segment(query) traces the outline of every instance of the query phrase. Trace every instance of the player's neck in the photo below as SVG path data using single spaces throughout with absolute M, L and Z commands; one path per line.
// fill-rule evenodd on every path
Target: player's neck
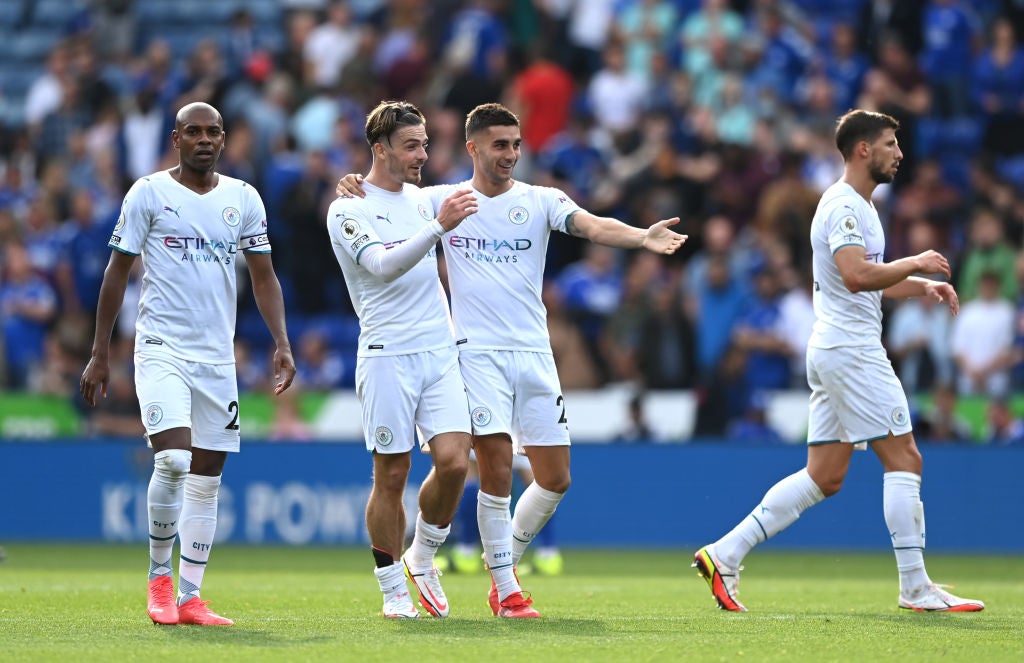
M 514 185 L 515 181 L 512 178 L 501 182 L 494 182 L 483 177 L 478 173 L 475 172 L 471 182 L 474 189 L 480 193 L 490 198 L 496 197 L 510 190 Z
M 219 176 L 214 170 L 206 171 L 198 171 L 184 167 L 181 163 L 178 166 L 170 170 L 171 177 L 187 188 L 201 194 L 207 193 L 215 188 L 219 181 Z
M 868 172 L 848 167 L 846 167 L 842 180 L 849 185 L 868 202 L 870 202 L 877 184 Z
M 404 182 L 391 177 L 388 173 L 381 171 L 383 170 L 371 167 L 370 171 L 367 175 L 364 181 L 386 191 L 393 192 L 399 192 L 403 190 L 404 186 Z

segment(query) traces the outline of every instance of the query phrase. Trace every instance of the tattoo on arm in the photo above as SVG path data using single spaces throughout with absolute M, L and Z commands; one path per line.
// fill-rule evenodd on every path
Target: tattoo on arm
M 566 218 L 566 230 L 569 235 L 579 237 L 585 237 L 583 231 L 577 227 L 574 220 L 576 213 L 575 211 Z

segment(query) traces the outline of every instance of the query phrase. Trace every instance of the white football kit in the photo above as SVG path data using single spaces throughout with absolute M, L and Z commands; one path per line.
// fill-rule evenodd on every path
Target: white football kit
M 912 431 L 907 400 L 881 342 L 882 326 L 881 291 L 852 293 L 846 288 L 834 259 L 835 252 L 845 246 L 862 246 L 866 252 L 866 259 L 880 264 L 883 260 L 886 241 L 876 209 L 848 184 L 841 181 L 829 187 L 823 194 L 812 222 L 810 236 L 813 254 L 813 302 L 816 318 L 807 351 L 807 378 L 811 389 L 808 432 L 808 444 L 837 442 L 864 443 Z
M 564 403 L 547 332 L 546 313 L 541 296 L 547 247 L 552 230 L 566 232 L 566 220 L 581 209 L 564 192 L 553 188 L 535 186 L 516 181 L 510 190 L 492 198 L 474 190 L 479 210 L 442 239 L 448 271 L 459 359 L 469 398 L 473 430 L 477 434 L 509 433 L 519 445 L 569 445 L 569 435 Z M 471 187 L 471 181 L 454 186 L 439 186 L 426 189 L 436 211 L 453 189 Z
M 144 424 L 149 435 L 175 427 L 191 427 L 193 447 L 236 452 L 239 447 L 239 418 L 233 344 L 237 306 L 236 267 L 237 252 L 270 253 L 264 204 L 255 189 L 242 181 L 219 174 L 217 186 L 205 194 L 194 192 L 163 171 L 137 180 L 128 192 L 108 246 L 127 255 L 140 255 L 144 267 L 135 342 L 136 384 Z
M 421 446 L 441 432 L 470 432 L 465 388 L 460 375 L 447 301 L 438 276 L 435 243 L 443 233 L 428 199 L 418 187 L 407 183 L 400 192 L 390 192 L 364 181 L 365 199 L 336 199 L 328 211 L 327 225 L 332 245 L 360 323 L 359 348 L 357 354 L 356 389 L 360 399 L 366 448 L 381 453 L 404 453 L 413 448 L 418 428 Z

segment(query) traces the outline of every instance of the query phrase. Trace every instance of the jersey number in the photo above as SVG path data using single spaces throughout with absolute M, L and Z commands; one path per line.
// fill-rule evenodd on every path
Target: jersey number
M 225 428 L 225 430 L 239 430 L 238 417 L 238 401 L 231 401 L 227 409 L 229 413 L 233 413 L 233 416 L 231 420 Z
M 561 406 L 562 410 L 561 415 L 557 423 L 562 424 L 567 424 L 567 419 L 565 413 L 565 409 L 563 396 L 559 395 L 556 400 L 556 406 Z

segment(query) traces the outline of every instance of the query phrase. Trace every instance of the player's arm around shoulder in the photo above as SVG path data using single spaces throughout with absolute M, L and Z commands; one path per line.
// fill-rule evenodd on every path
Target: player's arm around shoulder
M 585 238 L 596 243 L 619 248 L 638 249 L 642 248 L 657 254 L 674 254 L 689 237 L 672 231 L 669 227 L 678 223 L 679 217 L 661 220 L 646 229 L 631 226 L 611 217 L 600 217 L 581 209 L 569 215 L 566 221 L 566 232 L 571 235 Z

